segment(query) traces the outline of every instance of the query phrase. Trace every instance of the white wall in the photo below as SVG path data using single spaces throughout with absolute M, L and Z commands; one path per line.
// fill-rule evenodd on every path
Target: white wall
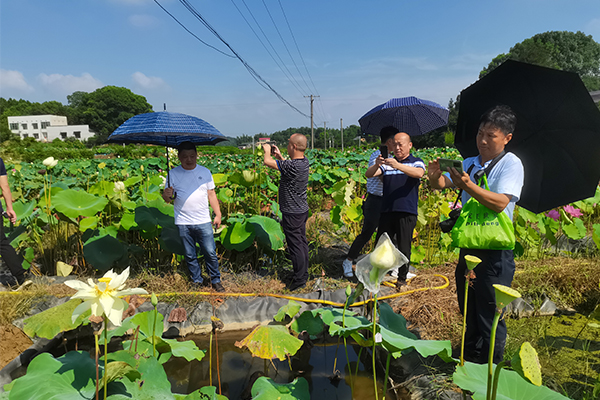
M 63 139 L 69 137 L 81 136 L 77 139 L 81 140 L 88 139 L 96 134 L 90 131 L 88 125 L 68 125 L 67 117 L 63 116 L 49 115 L 36 115 L 34 116 L 12 116 L 8 117 L 9 130 L 14 133 L 18 134 L 22 139 L 28 137 L 34 137 L 36 140 L 46 142 L 54 140 L 56 138 Z

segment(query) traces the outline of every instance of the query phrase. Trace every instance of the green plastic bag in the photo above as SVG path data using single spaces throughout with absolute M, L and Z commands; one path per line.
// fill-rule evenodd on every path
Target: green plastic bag
M 453 245 L 458 248 L 473 249 L 506 250 L 513 250 L 515 246 L 515 240 L 514 227 L 512 222 L 508 215 L 504 212 L 496 213 L 480 203 L 475 198 L 471 197 L 463 207 L 459 217 L 452 230 Z M 484 174 L 482 178 L 486 190 L 489 190 L 487 179 Z

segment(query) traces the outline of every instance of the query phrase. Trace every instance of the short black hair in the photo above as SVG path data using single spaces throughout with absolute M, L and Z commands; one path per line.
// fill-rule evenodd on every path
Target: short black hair
M 514 112 L 509 106 L 505 105 L 500 105 L 492 107 L 488 110 L 481 116 L 480 121 L 480 126 L 488 124 L 492 125 L 497 128 L 505 134 L 513 133 L 516 126 L 517 120 L 516 114 Z
M 380 130 L 380 133 L 381 143 L 385 143 L 389 138 L 400 132 L 396 127 L 392 126 L 386 126 Z
M 196 145 L 189 141 L 185 141 L 178 145 L 177 150 L 179 151 L 190 150 L 197 151 L 196 146 Z

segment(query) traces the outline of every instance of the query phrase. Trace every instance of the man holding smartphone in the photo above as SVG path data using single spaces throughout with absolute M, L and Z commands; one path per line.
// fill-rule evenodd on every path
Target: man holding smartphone
M 476 141 L 479 155 L 465 159 L 462 168 L 469 172 L 460 172 L 452 167 L 446 175 L 440 166 L 439 159 L 429 162 L 428 175 L 432 187 L 439 189 L 457 187 L 463 190 L 462 197 L 463 206 L 472 196 L 480 203 L 496 213 L 506 213 L 511 219 L 515 205 L 520 196 L 524 180 L 524 169 L 521 161 L 515 154 L 505 151 L 505 147 L 512 139 L 517 120 L 516 115 L 510 107 L 500 105 L 489 110 L 481 116 Z M 465 359 L 477 363 L 487 363 L 492 325 L 496 309 L 494 283 L 510 287 L 515 273 L 514 250 L 470 249 L 461 248 L 455 274 L 457 288 L 464 287 L 467 273 L 465 255 L 474 255 L 483 261 L 472 271 L 475 276 L 470 281 L 467 309 L 467 326 L 465 340 Z M 503 317 L 497 326 L 493 359 L 494 363 L 502 362 L 507 332 L 506 324 Z M 478 185 L 475 174 L 487 168 L 491 163 L 494 168 L 486 172 L 489 190 Z M 464 291 L 457 290 L 459 308 L 463 313 Z M 497 157 L 497 164 L 492 164 Z
M 387 139 L 386 144 L 389 152 L 395 156 L 385 159 L 379 155 L 374 165 L 368 168 L 366 174 L 367 178 L 382 176 L 383 180 L 383 198 L 378 230 L 377 239 L 386 231 L 392 240 L 395 235 L 398 250 L 405 255 L 410 263 L 412 238 L 418 215 L 418 191 L 420 184 L 420 179 L 425 173 L 425 165 L 423 160 L 410 154 L 412 147 L 412 142 L 409 135 L 396 129 L 396 133 Z M 409 262 L 399 268 L 397 272 L 397 287 L 405 286 L 409 268 Z
M 383 181 L 381 176 L 376 177 L 371 177 L 367 179 L 367 195 L 365 200 L 362 205 L 363 215 L 363 223 L 361 232 L 354 240 L 342 265 L 344 277 L 352 280 L 354 276 L 353 265 L 365 244 L 369 241 L 376 230 L 378 226 L 383 198 Z M 392 126 L 381 128 L 380 135 L 382 146 L 371 154 L 368 166 L 373 166 L 380 155 L 385 159 L 389 156 L 386 143 L 389 138 L 399 131 Z
M 286 239 L 288 251 L 293 265 L 294 276 L 288 287 L 291 291 L 304 287 L 308 279 L 308 271 L 309 259 L 308 242 L 306 236 L 306 226 L 309 210 L 307 199 L 307 191 L 309 172 L 309 162 L 304 154 L 307 147 L 307 137 L 295 132 L 288 141 L 287 149 L 290 160 L 284 159 L 278 148 L 269 144 L 264 144 L 264 166 L 280 171 L 281 175 L 279 187 L 279 203 L 282 214 L 282 226 Z

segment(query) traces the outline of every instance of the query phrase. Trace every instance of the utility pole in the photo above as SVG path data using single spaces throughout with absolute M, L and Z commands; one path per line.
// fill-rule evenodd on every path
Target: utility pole
M 344 149 L 343 134 L 343 125 L 342 118 L 340 118 L 340 123 L 341 139 L 341 145 L 342 153 Z
M 324 121 L 324 147 L 326 151 L 327 148 L 327 139 L 326 122 L 328 121 Z
M 314 132 L 313 113 L 313 106 L 314 98 L 317 97 L 321 97 L 319 96 L 313 96 L 312 94 L 309 96 L 303 96 L 306 97 L 310 97 L 311 105 L 311 149 L 314 149 Z

